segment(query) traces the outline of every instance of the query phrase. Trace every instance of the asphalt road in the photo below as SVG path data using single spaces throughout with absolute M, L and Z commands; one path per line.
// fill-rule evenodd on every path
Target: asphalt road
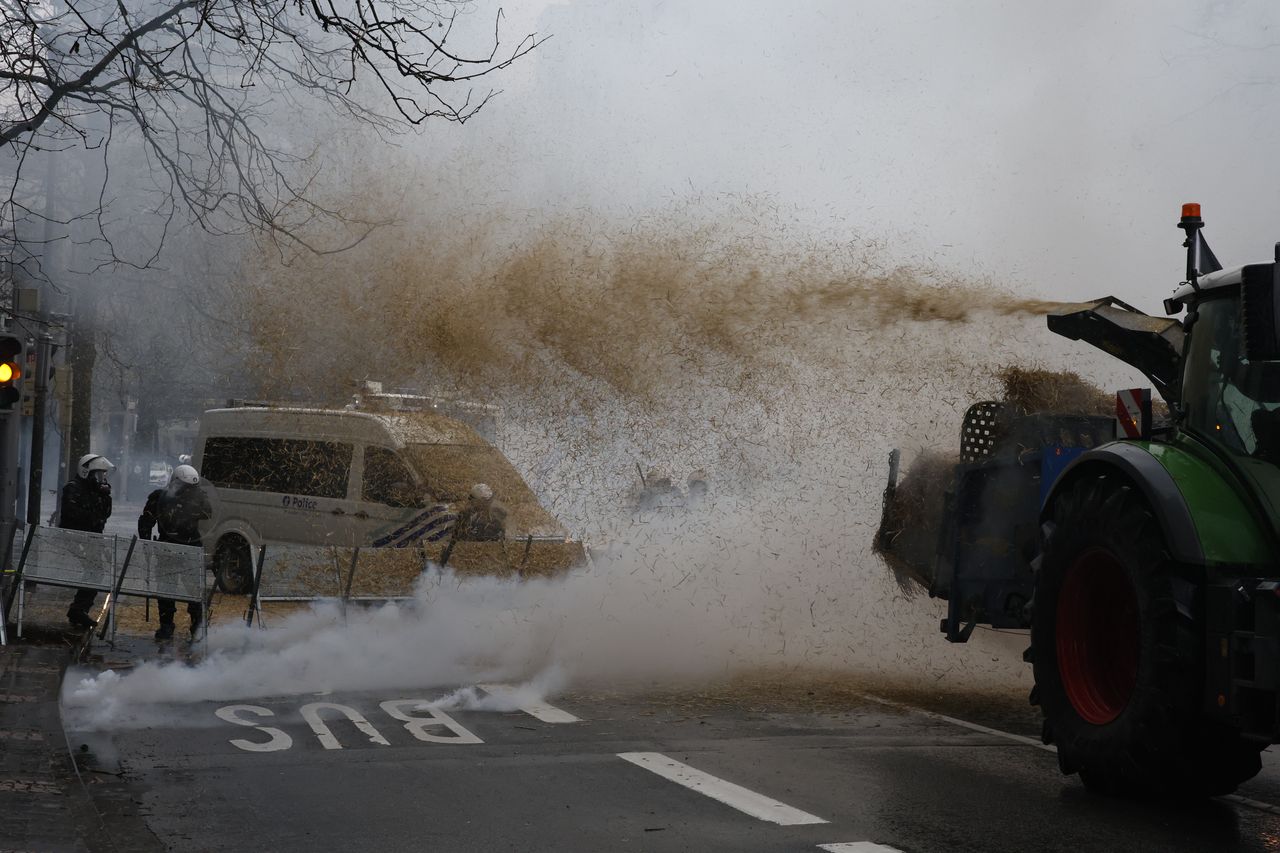
M 571 694 L 548 706 L 509 712 L 465 710 L 434 712 L 418 707 L 448 690 L 313 695 L 167 707 L 144 729 L 68 733 L 96 797 L 106 804 L 133 803 L 146 831 L 172 850 L 199 850 L 692 851 L 1127 851 L 1276 850 L 1280 845 L 1280 807 L 1280 764 L 1268 752 L 1263 773 L 1234 798 L 1195 805 L 1138 805 L 1097 798 L 1058 772 L 1055 753 L 1038 745 L 1030 718 L 981 710 L 972 697 L 938 698 L 930 711 L 866 699 L 841 707 L 771 709 L 750 697 L 697 698 Z

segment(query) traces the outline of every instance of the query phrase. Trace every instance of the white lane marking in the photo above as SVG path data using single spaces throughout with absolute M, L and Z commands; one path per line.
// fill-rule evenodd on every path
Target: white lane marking
M 1280 814 L 1280 806 L 1275 805 L 1255 800 L 1234 794 L 1220 795 L 1217 799 L 1224 800 L 1239 805 L 1272 814 Z
M 823 819 L 709 774 L 670 758 L 660 753 L 645 752 L 619 753 L 623 759 L 669 780 L 721 802 L 758 819 L 785 826 L 828 823 Z
M 863 698 L 888 707 L 911 712 L 958 726 L 982 733 L 1000 737 L 1029 746 L 1056 753 L 1056 746 L 1045 744 L 1036 739 L 1010 733 L 929 711 L 919 708 L 868 694 L 862 694 Z
M 863 698 L 876 703 L 901 710 L 915 713 L 976 731 L 1004 738 L 1040 749 L 1056 753 L 1057 749 L 1055 745 L 1042 743 L 1038 740 L 983 726 L 869 694 L 861 694 Z M 1222 795 L 1215 798 L 1245 807 L 1272 814 L 1280 814 L 1280 806 L 1275 805 L 1234 794 Z
M 540 701 L 534 701 L 518 705 L 519 710 L 544 722 L 558 724 L 580 722 L 580 718 L 570 713 Z M 487 693 L 499 699 L 505 699 L 515 702 L 519 697 L 519 689 L 507 684 L 480 684 L 479 687 Z
M 819 848 L 830 853 L 903 853 L 897 848 L 870 842 L 850 842 L 847 843 L 821 844 Z

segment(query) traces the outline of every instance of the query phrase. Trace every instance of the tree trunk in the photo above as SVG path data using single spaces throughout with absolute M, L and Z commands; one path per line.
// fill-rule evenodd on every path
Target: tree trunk
M 97 297 L 86 295 L 77 300 L 77 307 L 70 336 L 70 351 L 69 355 L 72 380 L 70 446 L 70 464 L 73 468 L 80 457 L 91 452 L 92 396 L 96 352 Z

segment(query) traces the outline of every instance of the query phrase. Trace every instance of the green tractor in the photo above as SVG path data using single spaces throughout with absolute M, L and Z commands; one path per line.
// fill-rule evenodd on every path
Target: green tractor
M 1164 305 L 1168 317 L 1148 316 L 1112 298 L 1060 308 L 1047 318 L 1051 331 L 1096 346 L 1140 369 L 1167 403 L 1169 416 L 1153 419 L 1149 390 L 1117 394 L 1116 417 L 1006 413 L 995 403 L 978 403 L 965 415 L 960 462 L 940 482 L 941 503 L 924 523 L 905 527 L 891 510 L 898 479 L 895 450 L 877 548 L 949 603 L 942 629 L 950 641 L 965 642 L 976 625 L 1031 629 L 1027 659 L 1035 670 L 1031 701 L 1043 710 L 1043 741 L 1056 745 L 1062 772 L 1079 773 L 1088 789 L 1139 797 L 1220 795 L 1259 772 L 1261 751 L 1280 737 L 1280 243 L 1274 261 L 1222 269 L 1203 239 L 1199 205 L 1185 205 L 1179 227 L 1186 232 L 1187 279 Z

